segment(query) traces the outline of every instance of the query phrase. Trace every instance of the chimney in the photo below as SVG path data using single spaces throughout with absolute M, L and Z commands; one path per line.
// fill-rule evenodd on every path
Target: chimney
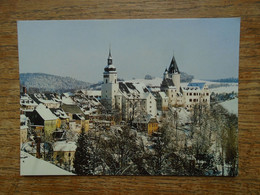
M 40 136 L 37 136 L 36 140 L 37 144 L 36 154 L 36 158 L 41 158 L 40 147 L 41 140 Z
M 23 94 L 26 94 L 27 92 L 27 90 L 25 86 L 23 86 Z

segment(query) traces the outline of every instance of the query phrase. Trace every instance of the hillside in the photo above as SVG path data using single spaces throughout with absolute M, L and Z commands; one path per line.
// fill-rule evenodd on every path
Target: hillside
M 54 92 L 61 92 L 70 91 L 76 89 L 85 89 L 89 87 L 90 83 L 85 82 L 74 79 L 70 77 L 65 77 L 47 74 L 41 73 L 21 73 L 20 76 L 20 82 L 21 86 L 25 86 L 29 91 L 34 92 L 41 92 L 45 91 Z

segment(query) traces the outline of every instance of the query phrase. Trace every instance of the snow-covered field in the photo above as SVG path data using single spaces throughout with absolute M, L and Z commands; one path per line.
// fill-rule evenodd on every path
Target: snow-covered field
M 233 93 L 238 93 L 238 83 L 233 83 L 217 82 L 207 81 L 203 80 L 193 79 L 192 82 L 205 82 L 210 88 L 211 86 L 210 91 L 216 93 L 230 93 L 235 92 Z M 228 85 L 226 86 L 221 86 L 223 85 Z M 214 88 L 211 87 L 214 86 Z
M 25 152 L 21 151 L 20 156 L 20 174 L 24 176 L 39 175 L 74 175 L 73 173 L 66 171 L 58 167 L 43 160 L 39 159 L 36 158 L 29 154 Z
M 201 80 L 197 79 L 193 79 L 192 82 L 205 82 L 208 86 L 212 87 L 210 89 L 211 92 L 218 93 L 230 93 L 235 92 L 233 93 L 238 93 L 238 83 L 230 83 L 216 82 Z M 151 80 L 141 79 L 130 80 L 129 82 L 142 83 L 143 83 L 147 86 L 154 86 L 158 87 L 160 86 L 162 82 L 162 78 L 157 77 Z M 181 83 L 181 86 L 187 86 L 188 83 Z M 227 86 L 222 86 L 225 85 Z M 212 88 L 213 87 L 215 88 Z
M 221 103 L 219 104 L 221 105 L 231 113 L 236 114 L 238 117 L 238 98 L 234 98 L 236 99 L 229 100 Z

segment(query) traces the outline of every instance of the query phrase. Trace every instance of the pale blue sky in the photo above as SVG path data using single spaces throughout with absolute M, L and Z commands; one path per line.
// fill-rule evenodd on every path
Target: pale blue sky
M 113 62 L 117 69 L 119 78 L 129 79 L 136 78 L 143 78 L 147 74 L 158 77 L 162 77 L 164 69 L 169 66 L 173 53 L 176 59 L 179 69 L 184 72 L 194 75 L 197 79 L 214 79 L 232 77 L 238 77 L 239 52 L 240 18 L 223 18 L 221 19 L 178 19 L 136 20 L 69 20 L 59 21 L 55 20 L 47 21 L 18 21 L 18 40 L 20 73 L 28 73 L 39 72 L 65 76 L 69 76 L 81 80 L 91 82 L 96 82 L 102 80 L 103 69 L 106 65 L 107 61 L 109 45 L 111 44 Z

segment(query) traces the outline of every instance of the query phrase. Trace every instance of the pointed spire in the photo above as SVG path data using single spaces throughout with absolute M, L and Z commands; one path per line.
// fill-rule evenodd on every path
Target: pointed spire
M 178 68 L 177 63 L 175 59 L 174 55 L 173 55 L 169 68 L 168 72 L 171 74 L 176 73 L 180 74 L 180 72 Z
M 111 49 L 111 43 L 109 46 L 109 58 L 111 58 L 112 60 Z
M 111 50 L 111 46 L 109 46 L 109 52 L 108 61 L 108 65 L 112 65 L 112 59 Z

